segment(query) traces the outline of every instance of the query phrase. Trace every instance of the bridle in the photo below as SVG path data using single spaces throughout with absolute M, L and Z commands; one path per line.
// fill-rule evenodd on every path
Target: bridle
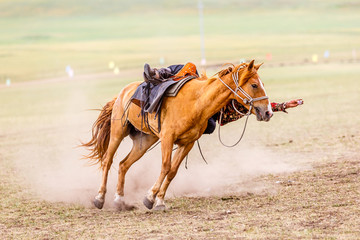
M 232 73 L 232 79 L 234 82 L 236 86 L 235 90 L 234 90 L 228 85 L 219 77 L 218 78 L 227 88 L 233 92 L 235 96 L 239 97 L 246 105 L 250 105 L 251 109 L 253 107 L 253 103 L 257 101 L 258 101 L 270 98 L 268 96 L 264 96 L 256 98 L 252 98 L 239 84 L 239 74 L 238 74 L 240 70 L 241 69 L 247 66 L 245 65 L 243 65 L 239 67 L 238 70 Z M 241 92 L 245 97 L 244 98 L 240 96 L 237 92 L 237 91 Z M 250 109 L 249 112 L 251 112 Z
M 251 114 L 254 102 L 270 98 L 266 95 L 261 97 L 255 98 L 253 98 L 240 86 L 239 81 L 239 70 L 247 66 L 243 65 L 238 68 L 238 70 L 232 73 L 232 79 L 235 84 L 236 87 L 234 91 L 229 85 L 227 85 L 219 76 L 218 78 L 230 91 L 234 93 L 234 95 L 238 97 L 242 100 L 244 104 L 249 105 L 250 105 L 250 107 L 247 113 L 245 114 L 241 112 L 236 108 L 234 104 L 234 100 L 232 100 L 232 105 L 235 111 L 239 114 L 247 117 L 245 123 L 244 128 L 240 137 L 240 138 L 235 144 L 231 145 L 227 145 L 222 142 L 220 135 L 220 129 L 222 117 L 224 111 L 223 107 L 220 112 L 219 123 L 218 134 L 219 140 L 222 144 L 223 145 L 227 147 L 233 147 L 237 145 L 242 139 L 246 129 L 248 118 Z M 244 96 L 244 98 L 242 97 L 236 92 L 240 91 Z

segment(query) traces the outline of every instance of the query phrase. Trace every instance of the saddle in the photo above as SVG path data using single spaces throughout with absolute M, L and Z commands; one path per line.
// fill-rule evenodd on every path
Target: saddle
M 150 77 L 148 76 L 150 75 L 147 69 L 145 67 L 144 72 L 144 78 L 145 82 L 149 82 L 153 84 L 153 85 L 157 85 L 167 81 L 170 80 L 178 81 L 184 79 L 185 77 L 192 76 L 198 77 L 196 67 L 193 63 L 189 62 L 184 65 L 175 75 L 172 74 L 170 69 L 168 68 L 162 68 L 158 69 L 154 68 L 154 70 L 158 73 L 159 77 L 158 78 Z
M 155 131 L 160 132 L 160 123 L 161 107 L 164 96 L 175 97 L 184 84 L 193 79 L 197 78 L 196 69 L 195 65 L 191 63 L 188 63 L 175 75 L 165 80 L 153 82 L 153 81 L 144 82 L 139 85 L 133 95 L 129 101 L 137 105 L 141 108 L 141 113 L 143 122 L 151 131 Z M 156 130 L 151 127 L 148 122 L 148 113 L 155 113 L 155 119 L 158 118 L 158 129 Z
M 171 78 L 175 81 L 178 81 L 185 78 L 185 77 L 190 76 L 195 76 L 196 78 L 198 77 L 197 72 L 196 66 L 193 63 L 189 62 L 190 63 L 186 63 L 180 71 L 175 75 Z
M 132 102 L 142 108 L 143 112 L 149 113 L 158 112 L 161 106 L 162 101 L 164 96 L 171 97 L 175 97 L 184 84 L 193 79 L 197 77 L 194 76 L 187 76 L 177 81 L 170 79 L 159 84 L 154 84 L 150 82 L 144 82 L 139 85 L 130 100 Z

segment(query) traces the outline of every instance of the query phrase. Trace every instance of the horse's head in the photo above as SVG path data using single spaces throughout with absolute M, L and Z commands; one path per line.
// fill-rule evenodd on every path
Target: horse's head
M 237 66 L 231 67 L 227 69 L 227 73 L 231 73 L 231 75 L 229 74 L 234 81 L 236 88 L 233 95 L 235 100 L 236 100 L 253 113 L 257 116 L 257 121 L 269 121 L 273 114 L 271 106 L 268 98 L 265 91 L 264 85 L 261 80 L 257 72 L 262 64 L 256 65 L 254 63 L 254 59 L 249 63 L 244 63 Z M 220 71 L 219 76 L 222 75 Z

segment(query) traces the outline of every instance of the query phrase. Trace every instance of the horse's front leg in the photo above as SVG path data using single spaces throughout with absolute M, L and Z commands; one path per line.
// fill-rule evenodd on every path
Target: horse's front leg
M 184 158 L 185 158 L 194 145 L 194 142 L 187 145 L 179 147 L 174 156 L 170 171 L 169 171 L 163 184 L 162 185 L 160 190 L 156 197 L 156 201 L 154 210 L 165 210 L 165 207 L 164 198 L 169 185 L 173 179 L 176 175 L 179 167 Z
M 171 167 L 171 158 L 173 143 L 174 143 L 173 139 L 168 137 L 169 138 L 161 139 L 162 160 L 162 165 L 160 175 L 156 182 L 153 186 L 148 192 L 143 201 L 143 203 L 148 209 L 152 209 L 155 199 L 156 196 L 159 191 L 162 184 Z

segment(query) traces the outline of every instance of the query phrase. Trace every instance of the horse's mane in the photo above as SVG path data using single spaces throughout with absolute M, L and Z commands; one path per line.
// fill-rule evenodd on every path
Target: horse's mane
M 205 75 L 206 78 L 204 79 L 207 79 L 212 80 L 217 78 L 218 77 L 222 77 L 237 71 L 242 72 L 248 65 L 247 63 L 243 63 L 236 66 L 234 64 L 230 63 L 226 63 L 221 66 L 231 65 L 230 66 L 215 73 L 211 78 L 207 78 L 206 75 L 207 74 L 202 74 L 202 79 Z M 247 73 L 243 78 L 247 80 L 253 76 L 253 73 L 249 72 L 247 72 Z M 242 68 L 239 70 L 240 66 Z
M 213 76 L 218 75 L 218 77 L 222 77 L 232 72 L 236 67 L 234 64 L 230 63 L 226 63 L 221 66 L 232 65 L 230 66 L 225 69 L 221 70 L 214 74 L 215 75 Z

